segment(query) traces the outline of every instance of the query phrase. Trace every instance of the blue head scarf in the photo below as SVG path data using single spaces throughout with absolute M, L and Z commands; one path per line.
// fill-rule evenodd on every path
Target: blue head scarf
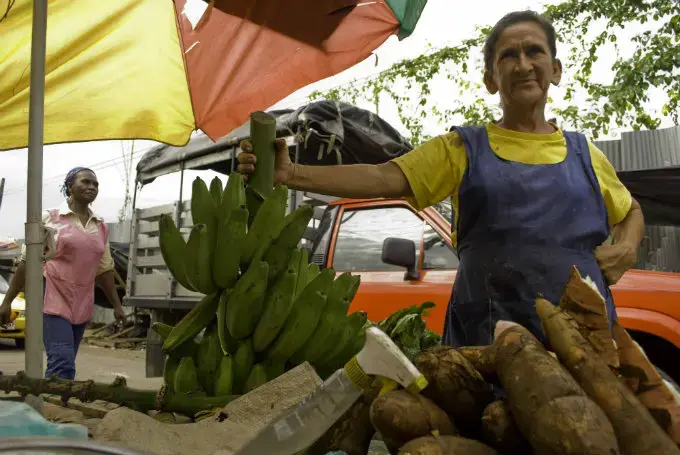
M 62 194 L 66 197 L 70 197 L 70 187 L 75 181 L 77 174 L 82 171 L 88 171 L 94 173 L 91 169 L 84 167 L 75 167 L 68 172 L 66 176 L 63 184 L 61 187 Z

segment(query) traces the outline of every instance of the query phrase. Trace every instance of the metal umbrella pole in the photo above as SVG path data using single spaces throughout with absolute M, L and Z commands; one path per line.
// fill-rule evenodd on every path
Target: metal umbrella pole
M 25 372 L 30 377 L 38 378 L 43 376 L 43 354 L 42 337 L 43 315 L 43 279 L 42 266 L 43 244 L 41 225 L 42 213 L 43 151 L 45 69 L 47 14 L 47 0 L 33 0 L 33 11 L 30 76 L 30 91 L 27 170 L 27 220 L 25 228 L 26 258 L 26 280 L 25 284 L 26 314 Z
M 2 198 L 3 198 L 5 182 L 5 178 L 3 177 L 4 178 L 0 178 L 0 209 L 2 206 Z

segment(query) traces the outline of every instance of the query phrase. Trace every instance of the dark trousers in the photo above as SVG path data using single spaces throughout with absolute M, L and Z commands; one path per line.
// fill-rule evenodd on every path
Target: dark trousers
M 44 345 L 47 356 L 47 368 L 45 373 L 45 377 L 50 377 L 54 375 L 62 379 L 72 380 L 75 379 L 75 360 L 77 352 L 85 330 L 85 324 L 74 325 L 65 319 L 59 316 L 47 314 L 43 314 L 43 337 Z

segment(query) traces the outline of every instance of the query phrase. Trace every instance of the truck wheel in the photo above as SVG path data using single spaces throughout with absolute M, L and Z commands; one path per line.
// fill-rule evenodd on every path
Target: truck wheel
M 25 349 L 25 339 L 21 338 L 17 338 L 13 341 L 15 341 L 15 346 L 19 349 Z

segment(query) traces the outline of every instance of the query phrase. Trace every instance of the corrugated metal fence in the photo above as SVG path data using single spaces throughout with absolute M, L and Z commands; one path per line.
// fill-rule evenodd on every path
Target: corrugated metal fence
M 639 131 L 623 133 L 620 140 L 598 141 L 593 141 L 606 155 L 617 171 L 627 171 L 667 167 L 680 165 L 680 126 L 652 131 Z M 639 252 L 637 268 L 652 270 L 680 272 L 680 227 L 648 226 Z

